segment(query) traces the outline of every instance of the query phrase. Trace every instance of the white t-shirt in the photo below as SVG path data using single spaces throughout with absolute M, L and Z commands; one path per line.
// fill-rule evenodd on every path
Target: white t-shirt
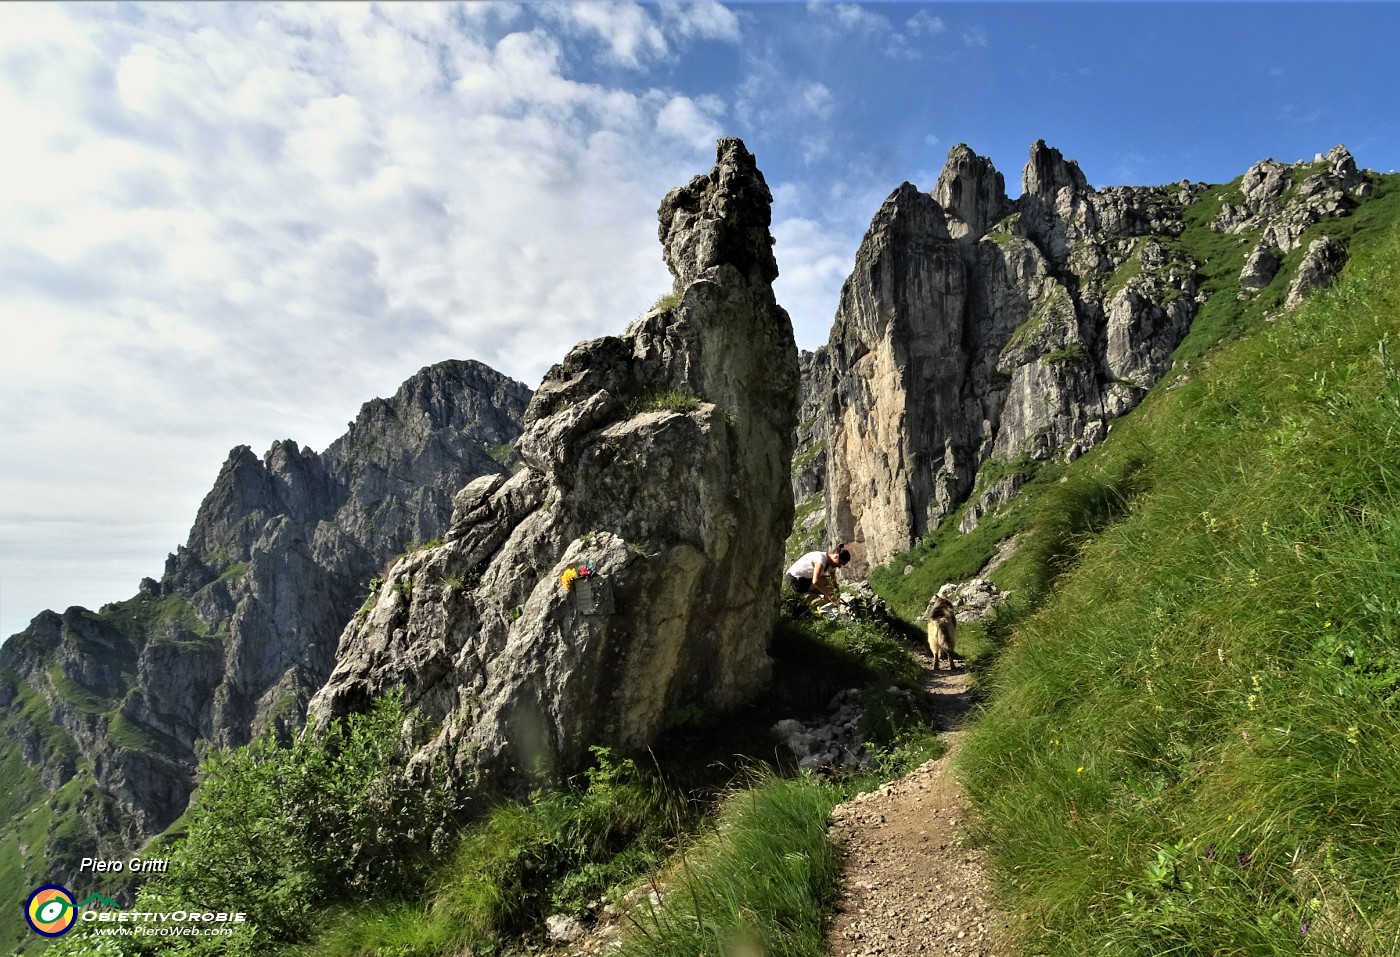
M 831 562 L 827 552 L 813 551 L 803 555 L 787 570 L 787 574 L 794 578 L 807 578 L 815 582 L 820 571 L 825 571 Z

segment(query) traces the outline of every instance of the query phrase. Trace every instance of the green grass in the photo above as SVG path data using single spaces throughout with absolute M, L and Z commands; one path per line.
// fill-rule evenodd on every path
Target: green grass
M 503 467 L 510 467 L 516 458 L 513 443 L 508 442 L 496 444 L 486 444 L 482 446 L 490 458 Z
M 811 465 L 821 453 L 825 451 L 826 445 L 825 440 L 820 440 L 807 448 L 794 458 L 793 465 L 793 469 L 797 470 L 805 468 Z
M 644 412 L 663 411 L 686 413 L 696 410 L 702 405 L 702 399 L 684 390 L 658 388 L 641 397 L 630 405 L 628 411 L 628 415 L 636 415 Z
M 824 547 L 825 522 L 820 522 L 809 530 L 803 530 L 803 525 L 811 515 L 825 508 L 824 496 L 819 492 L 797 506 L 794 513 L 793 530 L 785 544 L 785 560 L 790 562 L 806 552 Z
M 708 837 L 678 856 L 662 879 L 664 895 L 661 907 L 643 909 L 623 941 L 620 957 L 678 957 L 733 953 L 779 954 L 816 957 L 823 954 L 825 917 L 834 899 L 840 867 L 838 848 L 825 836 L 830 811 L 843 797 L 841 789 L 809 780 L 764 776 L 755 786 L 737 792 L 727 801 Z
M 140 752 L 169 761 L 173 760 L 170 756 L 172 748 L 158 737 L 127 718 L 119 712 L 112 712 L 107 725 L 107 738 L 119 747 Z
M 1155 396 L 1115 428 L 1113 439 L 1068 471 L 1054 516 L 1042 496 L 1025 552 L 1008 566 L 1031 599 L 1006 618 L 1018 623 L 990 672 L 990 705 L 965 742 L 960 769 L 985 821 L 982 837 L 992 850 L 1024 952 L 1054 954 L 1395 954 L 1400 948 L 1400 780 L 1400 549 L 1400 372 L 1392 356 L 1400 344 L 1400 237 L 1356 244 L 1343 284 L 1268 326 L 1246 309 L 1214 330 L 1228 345 L 1208 355 L 1198 342 L 1186 352 L 1204 357 L 1188 385 Z M 1357 237 L 1394 220 L 1393 202 L 1350 226 Z
M 47 880 L 43 875 L 45 839 L 53 816 L 43 803 L 23 796 L 39 785 L 37 779 L 23 773 L 28 770 L 21 761 L 15 766 L 19 756 L 13 752 L 0 765 L 6 787 L 3 793 L 10 796 L 9 786 L 13 783 L 23 788 L 12 803 L 17 812 L 0 828 L 0 887 L 10 900 L 22 903 L 32 890 Z M 20 919 L 0 921 L 0 952 L 7 953 L 33 935 Z
M 61 698 L 83 714 L 96 715 L 107 713 L 115 707 L 118 699 L 98 694 L 68 678 L 64 673 L 60 664 L 55 661 L 49 666 L 47 674 L 50 686 Z
M 103 610 L 95 616 L 115 628 L 137 649 L 143 646 L 155 627 L 163 621 L 176 624 L 201 637 L 208 635 L 209 626 L 200 619 L 193 605 L 183 596 L 171 595 L 160 598 L 149 598 L 139 595 L 128 600 L 103 606 Z
M 1042 361 L 1049 364 L 1077 364 L 1085 362 L 1088 357 L 1082 345 L 1078 343 L 1072 343 L 1066 347 L 1049 352 L 1042 357 Z
M 247 570 L 248 566 L 248 562 L 240 562 L 231 565 L 220 574 L 217 581 L 232 581 L 241 580 Z

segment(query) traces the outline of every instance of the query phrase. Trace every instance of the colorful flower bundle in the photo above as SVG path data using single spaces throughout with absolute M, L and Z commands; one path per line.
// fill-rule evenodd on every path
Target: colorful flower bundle
M 589 563 L 582 563 L 577 566 L 566 568 L 560 577 L 560 582 L 565 590 L 570 590 L 576 580 L 590 578 L 596 573 Z

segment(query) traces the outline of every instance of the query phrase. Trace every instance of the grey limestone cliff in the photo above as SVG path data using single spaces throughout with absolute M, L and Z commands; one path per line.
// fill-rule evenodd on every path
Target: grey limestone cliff
M 375 696 L 398 687 L 434 736 L 414 760 L 449 764 L 463 789 L 521 790 L 543 775 L 578 768 L 594 744 L 634 749 L 649 742 L 682 707 L 732 708 L 764 685 L 770 668 L 765 644 L 775 622 L 781 543 L 793 518 L 790 472 L 797 394 L 797 352 L 789 319 L 775 301 L 769 191 L 751 155 L 737 139 L 720 140 L 715 168 L 665 196 L 659 211 L 662 253 L 674 279 L 674 304 L 649 311 L 626 335 L 582 342 L 549 371 L 531 402 L 517 449 L 524 467 L 513 476 L 480 478 L 459 492 L 447 543 L 403 558 L 388 572 L 373 606 L 344 632 L 333 675 L 311 705 L 322 719 L 365 708 Z
M 1132 409 L 1165 373 L 1206 296 L 1201 284 L 1202 269 L 1179 240 L 1188 225 L 1187 212 L 1208 190 L 1204 184 L 1093 189 L 1077 165 L 1040 140 L 1031 146 L 1019 200 L 1006 197 L 1002 175 L 964 145 L 953 147 L 932 194 L 902 183 L 876 212 L 843 289 L 823 362 L 810 364 L 804 393 L 825 398 L 805 423 L 799 462 L 824 462 L 821 479 L 803 474 L 798 496 L 823 494 L 826 537 L 852 544 L 856 573 L 905 549 L 933 530 L 968 499 L 984 461 L 1042 461 L 1057 455 L 1071 460 L 1104 439 L 1113 419 Z M 1370 185 L 1341 146 L 1308 165 L 1256 164 L 1225 197 L 1210 229 L 1258 243 L 1239 277 L 1238 296 L 1251 297 L 1274 281 L 1283 254 L 1298 246 L 1310 225 L 1346 214 L 1369 194 Z M 1335 275 L 1345 260 L 1344 248 L 1316 239 L 1298 270 L 1286 306 Z M 987 510 L 1017 493 L 1019 477 L 1014 475 L 981 491 L 959 527 L 969 531 Z M 808 527 L 824 524 L 809 514 Z

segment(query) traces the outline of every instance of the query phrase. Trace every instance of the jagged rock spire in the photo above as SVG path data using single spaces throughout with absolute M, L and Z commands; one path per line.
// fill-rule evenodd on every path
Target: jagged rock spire
M 728 708 L 751 696 L 768 678 L 766 641 L 775 623 L 783 541 L 793 519 L 789 474 L 796 414 L 797 354 L 790 321 L 774 299 L 771 283 L 777 272 L 768 231 L 771 196 L 751 154 L 734 138 L 719 141 L 715 168 L 664 197 L 659 212 L 662 252 L 675 280 L 676 305 L 650 311 L 628 334 L 582 342 L 548 372 L 533 398 L 517 448 L 525 466 L 512 479 L 480 479 L 459 493 L 447 544 L 408 556 L 389 571 L 375 607 L 345 632 L 334 673 L 311 706 L 323 718 L 360 708 L 395 686 L 438 732 L 414 760 L 450 763 L 461 786 L 519 791 L 551 772 L 571 770 L 587 759 L 589 745 L 636 748 L 649 742 L 679 707 Z M 565 572 L 583 566 L 590 574 L 564 585 Z

